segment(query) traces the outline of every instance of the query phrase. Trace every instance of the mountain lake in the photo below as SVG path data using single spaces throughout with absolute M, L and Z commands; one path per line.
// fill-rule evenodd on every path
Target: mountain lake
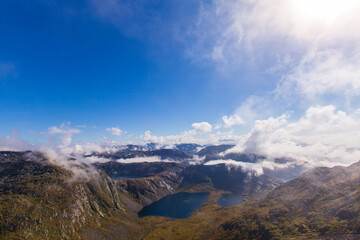
M 190 217 L 192 213 L 201 207 L 201 205 L 207 201 L 209 194 L 208 192 L 200 193 L 190 193 L 182 192 L 175 194 L 169 195 L 143 208 L 138 214 L 140 217 L 149 216 L 162 216 L 170 218 L 175 218 L 180 219 Z

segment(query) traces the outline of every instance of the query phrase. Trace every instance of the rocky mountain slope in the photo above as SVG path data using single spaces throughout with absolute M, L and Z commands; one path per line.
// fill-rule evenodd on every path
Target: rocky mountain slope
M 52 164 L 40 153 L 24 152 L 0 152 L 0 239 L 81 239 L 80 230 L 90 227 L 99 227 L 104 219 L 118 214 L 126 221 L 128 213 L 120 199 L 121 194 L 117 189 L 114 183 L 106 174 L 84 166 L 74 165 L 74 168 L 85 170 L 89 177 L 77 176 L 73 172 Z M 123 228 L 124 234 L 130 236 L 129 230 Z

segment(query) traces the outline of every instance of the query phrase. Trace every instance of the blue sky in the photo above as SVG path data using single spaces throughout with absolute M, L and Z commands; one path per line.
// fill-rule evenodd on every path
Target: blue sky
M 55 140 L 64 146 L 70 146 L 81 142 L 144 143 L 149 142 L 168 143 L 191 142 L 216 144 L 230 142 L 237 144 L 237 152 L 258 152 L 269 155 L 300 156 L 307 159 L 317 159 L 316 150 L 326 155 L 328 159 L 338 162 L 341 154 L 348 156 L 347 162 L 360 156 L 360 146 L 352 143 L 344 146 L 337 142 L 354 142 L 360 135 L 359 115 L 360 111 L 360 32 L 358 28 L 360 4 L 355 0 L 272 0 L 268 1 L 252 0 L 186 0 L 182 1 L 160 0 L 92 0 L 70 1 L 45 0 L 23 1 L 1 1 L 0 9 L 0 147 L 20 136 L 23 140 L 31 144 Z
M 0 63 L 9 68 L 1 77 L 1 89 L 0 104 L 4 114 L 1 120 L 1 135 L 9 134 L 14 129 L 20 132 L 25 138 L 35 139 L 40 136 L 35 133 L 44 131 L 50 126 L 57 126 L 62 123 L 70 121 L 72 125 L 86 125 L 100 129 L 82 137 L 96 139 L 106 127 L 117 126 L 132 134 L 140 134 L 149 129 L 158 134 L 174 134 L 189 129 L 192 123 L 205 121 L 216 122 L 225 114 L 229 113 L 251 93 L 255 91 L 261 91 L 271 85 L 261 80 L 254 79 L 246 69 L 240 69 L 234 76 L 218 73 L 210 63 L 195 63 L 186 53 L 190 37 L 184 35 L 198 19 L 200 2 L 192 1 L 185 1 L 181 3 L 164 1 L 140 2 L 144 6 L 118 1 L 118 5 L 128 5 L 134 13 L 123 17 L 121 8 L 111 17 L 111 12 L 104 16 L 98 13 L 101 3 L 94 1 L 46 1 L 9 1 L 2 4 L 0 11 L 1 56 Z M 112 1 L 105 1 L 104 6 Z
M 73 125 L 95 126 L 100 129 L 116 125 L 131 133 L 139 134 L 149 129 L 160 134 L 173 134 L 186 129 L 195 121 L 215 121 L 224 114 L 230 112 L 244 98 L 242 86 L 235 90 L 230 82 L 219 82 L 210 66 L 198 66 L 185 56 L 184 43 L 179 39 L 163 32 L 175 30 L 166 24 L 166 20 L 180 25 L 195 19 L 199 5 L 184 1 L 183 10 L 174 10 L 179 4 L 168 4 L 164 1 L 156 2 L 134 19 L 117 19 L 113 21 L 125 22 L 118 25 L 97 15 L 94 3 L 79 0 L 75 5 L 70 1 L 8 1 L 1 5 L 0 33 L 1 37 L 0 53 L 0 62 L 12 68 L 1 77 L 1 108 L 4 114 L 1 119 L 1 135 L 8 134 L 14 129 L 18 130 L 27 138 L 37 138 L 31 134 L 37 131 L 45 131 L 48 126 L 58 125 L 69 120 Z M 145 22 L 152 10 L 160 17 L 159 24 Z M 170 16 L 170 12 L 183 11 Z M 160 28 L 152 30 L 153 25 Z M 133 27 L 139 28 L 132 32 Z

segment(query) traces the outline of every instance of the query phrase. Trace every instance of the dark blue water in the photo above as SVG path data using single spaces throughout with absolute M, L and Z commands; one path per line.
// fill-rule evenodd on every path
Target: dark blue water
M 219 205 L 224 207 L 236 205 L 240 204 L 244 202 L 241 195 L 231 194 L 222 194 L 222 195 L 217 201 Z
M 149 216 L 162 216 L 172 218 L 180 218 L 178 219 L 190 217 L 193 212 L 200 208 L 202 204 L 206 202 L 209 195 L 209 193 L 178 193 L 176 194 L 170 195 L 150 205 L 143 208 L 138 214 L 140 217 Z

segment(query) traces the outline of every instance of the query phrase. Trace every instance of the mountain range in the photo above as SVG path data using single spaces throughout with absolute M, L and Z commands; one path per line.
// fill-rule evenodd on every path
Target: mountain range
M 230 167 L 224 164 L 209 165 L 201 164 L 189 164 L 184 160 L 193 158 L 194 153 L 208 161 L 219 158 L 219 154 L 233 146 L 196 146 L 182 145 L 188 151 L 177 149 L 141 149 L 134 147 L 118 150 L 111 153 L 94 153 L 90 155 L 108 159 L 110 161 L 87 164 L 73 157 L 68 157 L 55 161 L 45 154 L 38 152 L 0 152 L 0 239 L 292 239 L 358 239 L 360 235 L 360 203 L 360 162 L 347 167 L 315 168 L 290 181 L 284 182 L 262 174 L 246 171 L 240 167 Z M 185 219 L 174 219 L 152 216 L 139 218 L 137 214 L 141 209 L 169 195 L 181 192 L 211 192 L 208 201 L 190 217 Z M 216 200 L 224 193 L 240 194 L 246 200 L 243 204 L 227 207 L 220 207 Z M 156 155 L 161 159 L 176 159 L 171 162 L 148 162 L 126 163 L 115 161 L 119 159 L 129 159 L 133 157 L 147 157 Z M 240 155 L 237 161 L 254 162 L 259 157 Z

